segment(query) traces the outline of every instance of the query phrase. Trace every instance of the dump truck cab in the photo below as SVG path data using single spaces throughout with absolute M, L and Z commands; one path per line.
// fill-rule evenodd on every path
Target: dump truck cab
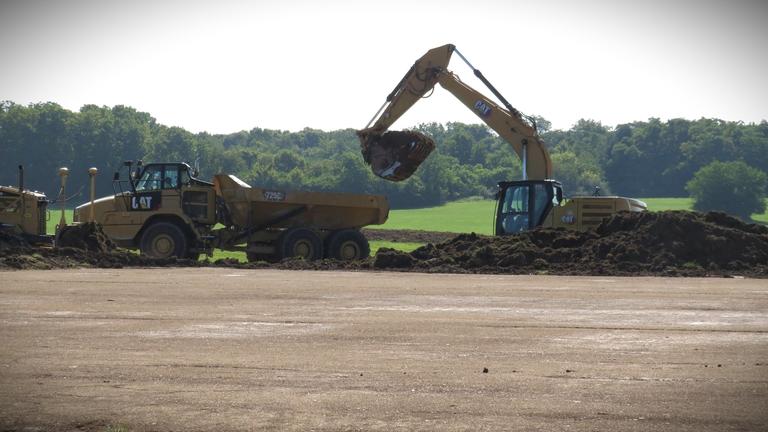
M 179 217 L 189 219 L 192 223 L 207 224 L 212 224 L 216 223 L 214 184 L 195 178 L 193 169 L 187 163 L 155 163 L 144 165 L 132 181 L 133 191 L 129 205 L 130 211 L 161 211 L 165 213 L 177 213 Z
M 211 226 L 216 223 L 215 194 L 213 184 L 196 178 L 193 170 L 187 163 L 155 163 L 144 165 L 139 161 L 134 167 L 133 162 L 126 162 L 127 179 L 121 179 L 120 173 L 116 172 L 113 179 L 114 195 L 98 199 L 94 203 L 94 218 L 101 224 L 106 235 L 121 247 L 139 249 L 148 256 L 161 258 L 172 256 L 195 259 L 206 250 L 205 236 Z M 75 222 L 83 222 L 89 216 L 91 203 L 87 203 L 77 207 L 73 217 Z

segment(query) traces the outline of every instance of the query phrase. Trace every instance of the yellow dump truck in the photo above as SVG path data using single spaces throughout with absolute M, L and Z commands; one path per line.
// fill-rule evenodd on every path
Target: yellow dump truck
M 85 222 L 91 217 L 101 225 L 107 236 L 122 247 L 136 249 L 151 257 L 162 258 L 174 256 L 195 259 L 202 253 L 210 254 L 213 248 L 245 251 L 249 260 L 275 260 L 297 256 L 312 260 L 324 257 L 347 260 L 365 258 L 370 252 L 368 241 L 358 229 L 367 225 L 382 224 L 388 219 L 389 205 L 385 196 L 341 193 L 308 192 L 252 187 L 233 175 L 217 174 L 211 183 L 199 179 L 187 163 L 156 163 L 144 165 L 127 162 L 128 180 L 122 180 L 117 172 L 114 178 L 115 195 L 94 200 L 92 212 L 90 202 L 77 207 L 74 213 L 74 222 Z

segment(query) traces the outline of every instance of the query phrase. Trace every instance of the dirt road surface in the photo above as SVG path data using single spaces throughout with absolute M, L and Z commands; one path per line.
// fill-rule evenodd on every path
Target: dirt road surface
M 745 431 L 768 430 L 768 284 L 765 280 L 725 279 L 552 277 L 213 269 L 213 268 L 102 270 L 97 269 L 0 272 L 0 431 L 107 431 L 352 430 Z

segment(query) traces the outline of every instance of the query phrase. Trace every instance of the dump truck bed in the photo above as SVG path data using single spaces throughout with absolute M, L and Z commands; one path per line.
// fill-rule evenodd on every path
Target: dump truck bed
M 217 195 L 222 198 L 229 212 L 233 224 L 241 228 L 251 228 L 264 229 L 268 228 L 311 227 L 318 230 L 337 230 L 382 224 L 388 219 L 389 207 L 387 197 L 380 195 L 295 191 L 252 187 L 233 175 L 219 174 L 214 177 L 214 185 Z

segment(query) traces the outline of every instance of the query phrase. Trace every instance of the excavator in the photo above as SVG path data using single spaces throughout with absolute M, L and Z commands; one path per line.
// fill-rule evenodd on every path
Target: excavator
M 564 198 L 562 184 L 552 178 L 552 163 L 548 152 L 538 133 L 535 120 L 514 108 L 494 86 L 451 43 L 430 50 L 416 61 L 387 97 L 384 103 L 364 129 L 357 131 L 363 157 L 377 176 L 390 181 L 401 181 L 410 177 L 435 148 L 435 142 L 429 137 L 417 131 L 389 131 L 390 127 L 419 100 L 430 95 L 437 83 L 451 93 L 510 145 L 522 161 L 522 180 L 499 182 L 495 215 L 495 235 L 515 234 L 538 227 L 562 227 L 583 231 L 599 225 L 604 218 L 620 211 L 638 212 L 647 210 L 646 203 L 636 199 L 614 196 L 589 196 Z M 504 106 L 500 105 L 460 80 L 458 76 L 447 68 L 453 53 L 457 54 L 472 70 L 475 75 Z

